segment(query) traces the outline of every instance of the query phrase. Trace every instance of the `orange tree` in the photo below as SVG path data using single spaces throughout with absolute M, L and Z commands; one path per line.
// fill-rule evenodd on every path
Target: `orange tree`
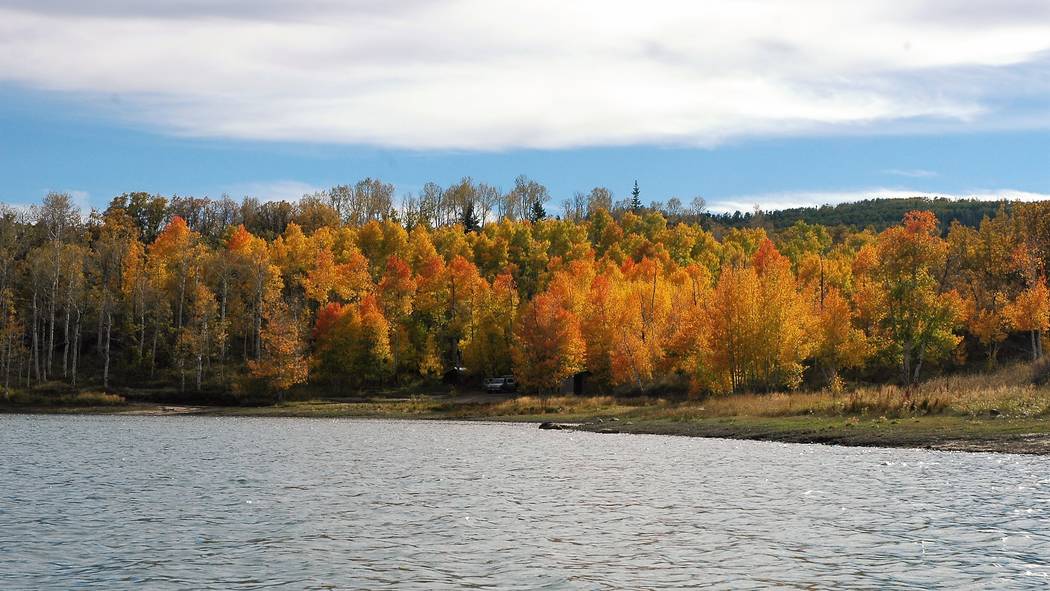
M 547 293 L 541 293 L 524 306 L 514 330 L 515 344 L 512 353 L 516 375 L 523 385 L 543 393 L 554 392 L 564 380 L 583 369 L 585 356 L 585 346 L 581 335 L 579 319 L 573 313 L 559 306 L 555 297 Z

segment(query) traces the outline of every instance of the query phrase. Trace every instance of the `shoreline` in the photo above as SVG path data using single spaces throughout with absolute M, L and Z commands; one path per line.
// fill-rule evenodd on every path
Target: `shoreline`
M 0 414 L 58 414 L 136 416 L 190 416 L 300 418 L 336 418 L 510 422 L 533 424 L 550 423 L 558 430 L 611 434 L 641 434 L 865 447 L 905 448 L 952 451 L 1050 455 L 1050 422 L 1045 419 L 996 417 L 980 418 L 951 415 L 928 415 L 893 418 L 857 416 L 799 416 L 765 417 L 758 416 L 690 417 L 686 419 L 646 418 L 647 406 L 639 406 L 627 412 L 550 412 L 526 414 L 493 414 L 491 403 L 439 404 L 440 400 L 380 400 L 347 402 L 319 401 L 285 403 L 271 406 L 248 407 L 139 403 L 109 406 L 36 406 L 0 405 Z

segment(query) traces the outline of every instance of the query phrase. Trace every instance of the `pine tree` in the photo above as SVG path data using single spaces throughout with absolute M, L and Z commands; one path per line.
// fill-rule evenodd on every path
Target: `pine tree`
M 546 218 L 547 214 L 542 204 L 539 200 L 533 202 L 530 218 L 534 223 Z
M 632 188 L 631 209 L 634 213 L 639 213 L 642 208 L 642 204 L 640 200 L 640 189 L 637 180 L 635 180 L 633 190 Z
M 468 200 L 463 211 L 461 222 L 465 233 L 468 233 L 480 230 L 481 224 L 479 219 L 475 210 L 475 205 L 473 200 Z

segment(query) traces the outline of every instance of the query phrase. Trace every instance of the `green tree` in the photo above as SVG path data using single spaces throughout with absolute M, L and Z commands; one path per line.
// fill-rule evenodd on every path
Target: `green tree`
M 461 223 L 465 233 L 475 232 L 481 229 L 481 223 L 475 209 L 475 204 L 473 199 L 467 201 L 464 207 Z
M 537 200 L 533 202 L 530 215 L 530 220 L 535 223 L 546 218 L 547 214 L 541 202 Z
M 887 352 L 897 360 L 901 382 L 910 385 L 918 382 L 924 364 L 942 358 L 955 348 L 960 339 L 953 331 L 962 318 L 962 303 L 956 291 L 944 291 L 939 280 L 945 261 L 947 245 L 937 232 L 937 220 L 932 212 L 913 211 L 906 214 L 902 224 L 883 231 L 877 241 L 878 259 L 876 274 L 883 290 L 881 328 Z

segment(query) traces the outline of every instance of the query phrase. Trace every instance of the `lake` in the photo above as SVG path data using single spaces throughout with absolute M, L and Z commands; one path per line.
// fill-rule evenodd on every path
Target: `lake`
M 492 589 L 795 588 L 1046 588 L 1050 583 L 1050 459 L 1028 456 L 851 448 L 706 439 L 542 431 L 530 425 L 372 420 L 0 415 L 0 589 Z

